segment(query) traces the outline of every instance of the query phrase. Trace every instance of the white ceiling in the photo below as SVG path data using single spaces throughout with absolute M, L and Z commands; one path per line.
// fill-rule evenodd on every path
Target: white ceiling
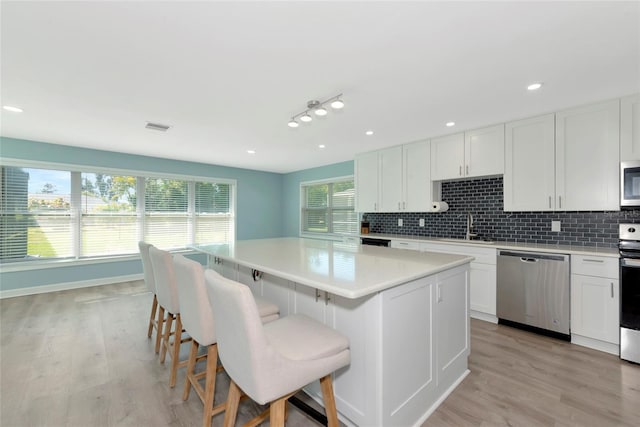
M 1 103 L 24 108 L 23 114 L 2 111 L 1 132 L 3 136 L 129 153 L 278 172 L 288 172 L 352 159 L 357 153 L 612 98 L 640 91 L 640 2 L 181 2 L 1 2 Z M 322 100 L 343 92 L 346 108 L 295 130 L 286 126 L 291 116 L 304 110 L 308 100 Z M 173 126 L 166 134 L 143 128 L 147 120 Z M 541 91 L 530 93 L 525 87 L 536 80 L 545 82 Z M 443 125 L 451 119 L 457 123 L 453 129 Z M 372 137 L 363 134 L 368 128 L 376 131 Z

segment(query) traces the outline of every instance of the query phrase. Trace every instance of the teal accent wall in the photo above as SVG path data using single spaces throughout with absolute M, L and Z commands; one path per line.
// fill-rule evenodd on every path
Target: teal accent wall
M 240 240 L 279 237 L 283 235 L 283 220 L 282 216 L 283 196 L 282 188 L 283 178 L 282 174 L 175 160 L 59 145 L 34 141 L 0 137 L 0 155 L 4 158 L 60 163 L 75 165 L 134 170 L 162 173 L 233 179 L 237 181 L 236 200 L 236 238 Z M 76 282 L 138 273 L 142 272 L 140 261 L 114 261 L 114 262 L 14 272 L 0 273 L 0 291 L 61 283 Z
M 282 215 L 283 227 L 282 231 L 284 237 L 295 237 L 299 236 L 300 206 L 300 183 L 302 182 L 326 179 L 347 176 L 352 176 L 354 173 L 354 161 L 347 161 L 330 165 L 288 173 L 283 176 L 282 190 L 283 198 Z

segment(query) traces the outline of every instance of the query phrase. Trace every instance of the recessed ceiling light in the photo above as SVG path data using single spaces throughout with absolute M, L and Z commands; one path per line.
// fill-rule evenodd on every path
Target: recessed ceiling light
M 321 144 L 317 146 L 321 149 L 324 149 L 325 147 L 325 145 L 323 144 Z
M 532 91 L 540 89 L 542 87 L 542 83 L 541 84 L 540 82 L 531 84 L 526 88 L 530 91 Z
M 257 152 L 254 150 L 247 150 L 247 153 L 250 154 L 254 154 Z
M 371 130 L 368 130 L 364 133 L 369 136 L 374 134 L 375 133 Z
M 23 111 L 21 108 L 13 106 L 12 106 L 7 105 L 3 106 L 3 109 L 11 112 L 22 113 Z
M 455 125 L 455 122 L 451 121 L 449 122 L 447 122 L 446 125 L 447 127 L 451 127 Z

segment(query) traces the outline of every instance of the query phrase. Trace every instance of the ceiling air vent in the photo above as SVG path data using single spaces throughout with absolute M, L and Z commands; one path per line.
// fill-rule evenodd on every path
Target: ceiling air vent
M 166 132 L 171 126 L 166 125 L 157 123 L 150 122 L 146 122 L 145 128 L 158 131 Z

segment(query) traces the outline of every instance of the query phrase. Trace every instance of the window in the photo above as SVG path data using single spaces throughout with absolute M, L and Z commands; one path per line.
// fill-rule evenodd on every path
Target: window
M 334 180 L 310 182 L 301 184 L 301 233 L 306 234 L 332 235 L 355 234 L 358 230 L 358 221 L 357 214 L 354 209 L 354 198 L 355 192 L 353 178 L 338 178 Z
M 152 177 L 94 172 L 82 172 L 7 166 L 1 166 L 0 185 L 2 192 L 0 199 L 0 262 L 12 262 L 36 259 L 79 258 L 133 254 L 138 252 L 137 241 L 144 240 L 164 249 L 181 249 L 190 244 L 217 242 L 228 242 L 234 239 L 235 222 L 233 210 L 234 183 L 166 177 Z

